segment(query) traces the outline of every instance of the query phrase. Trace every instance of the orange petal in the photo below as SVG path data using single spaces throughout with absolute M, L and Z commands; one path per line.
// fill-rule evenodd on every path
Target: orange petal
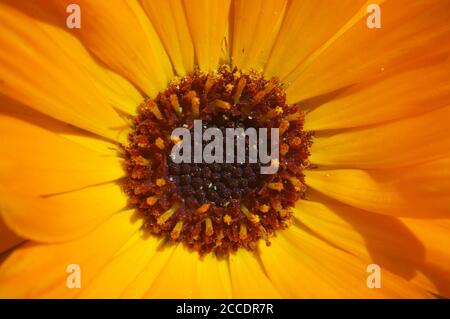
M 402 73 L 372 81 L 367 84 L 354 86 L 325 103 L 307 113 L 305 119 L 305 129 L 315 131 L 329 129 L 347 128 L 381 123 L 423 113 L 440 107 L 447 106 L 450 99 L 450 78 L 443 70 L 450 69 L 449 60 L 441 63 L 436 63 L 421 68 L 408 70 Z
M 110 216 L 124 209 L 127 203 L 127 199 L 120 186 L 113 184 L 104 184 L 104 185 L 89 187 L 76 191 L 45 197 L 40 197 L 33 194 L 16 193 L 9 190 L 4 187 L 0 187 L 0 201 L 1 213 L 7 225 L 22 237 L 41 242 L 61 242 L 77 238 L 91 231 Z
M 441 157 L 450 152 L 450 128 L 448 124 L 450 117 L 450 105 L 442 108 L 413 117 L 375 126 L 358 129 L 351 129 L 344 131 L 339 131 L 333 134 L 327 132 L 318 133 L 311 148 L 311 154 L 310 159 L 313 163 L 324 166 L 359 168 L 390 168 L 406 166 L 421 163 Z
M 159 275 L 163 273 L 165 268 L 168 264 L 169 261 L 175 250 L 175 247 L 164 247 L 163 243 L 160 243 L 157 248 L 155 252 L 149 252 L 150 258 L 149 262 L 146 264 L 142 270 L 136 277 L 126 288 L 121 295 L 121 298 L 141 298 L 145 297 L 153 283 L 155 282 Z
M 280 77 L 284 79 L 300 64 L 309 56 L 335 34 L 362 6 L 365 0 L 329 0 L 327 1 L 290 1 L 286 10 L 286 14 L 265 70 L 265 74 L 269 77 L 276 76 Z
M 30 125 L 44 129 L 75 143 L 89 149 L 102 155 L 117 156 L 119 148 L 118 143 L 105 139 L 99 136 L 63 122 L 59 121 L 37 111 L 19 102 L 4 96 L 0 96 L 0 117 L 7 117 L 14 118 L 22 122 L 26 122 Z M 128 134 L 128 130 L 124 130 L 123 134 Z
M 75 143 L 26 121 L 14 117 L 8 114 L 0 114 L 0 152 L 1 156 L 0 163 L 0 173 L 2 184 L 7 186 L 9 190 L 24 193 L 32 193 L 42 195 L 63 192 L 114 180 L 125 175 L 119 158 L 115 156 L 106 156 Z
M 416 220 L 420 229 L 411 231 L 403 221 L 393 217 L 379 214 L 375 214 L 335 202 L 325 198 L 315 195 L 314 201 L 302 200 L 297 203 L 295 211 L 295 218 L 301 223 L 326 240 L 342 249 L 362 258 L 368 263 L 374 263 L 407 280 L 415 282 L 423 288 L 431 291 L 437 295 L 448 295 L 449 290 L 444 288 L 449 282 L 448 277 L 441 276 L 439 272 L 432 270 L 430 262 L 434 262 L 445 270 L 449 256 L 438 241 L 433 240 L 432 232 L 428 232 L 428 223 L 434 225 L 440 221 L 428 221 Z M 431 282 L 430 286 L 417 280 L 422 273 Z M 445 227 L 436 233 L 448 240 L 449 234 L 445 235 Z M 421 231 L 430 234 L 425 239 L 416 236 Z M 431 252 L 431 260 L 425 256 Z M 433 254 L 437 250 L 441 253 Z M 436 227 L 432 229 L 440 229 Z
M 91 280 L 81 292 L 78 297 L 81 298 L 119 298 L 125 290 L 144 268 L 148 262 L 158 254 L 157 246 L 160 242 L 153 236 L 147 236 L 142 232 L 138 230 L 133 236 L 113 257 L 109 263 Z
M 233 298 L 281 298 L 280 292 L 276 288 L 273 282 L 267 277 L 261 264 L 258 259 L 257 253 L 250 252 L 244 249 L 240 249 L 234 254 L 229 256 L 229 263 L 232 288 Z
M 366 4 L 381 2 L 381 19 L 382 27 L 378 29 L 368 29 L 366 20 L 369 16 L 366 5 L 328 40 L 302 61 L 295 68 L 289 75 L 282 79 L 291 84 L 286 92 L 290 103 L 299 101 L 334 91 L 343 87 L 379 76 L 383 72 L 397 69 L 406 64 L 414 65 L 415 60 L 420 59 L 424 52 L 432 52 L 436 54 L 448 54 L 450 43 L 448 39 L 450 35 L 450 26 L 447 22 L 450 18 L 450 3 L 445 0 L 411 2 L 406 0 L 396 1 L 371 1 Z M 337 7 L 327 8 L 331 16 L 336 11 Z M 328 27 L 325 19 L 320 21 L 324 28 Z
M 139 3 L 135 0 L 127 1 L 121 0 L 113 1 L 93 1 L 80 0 L 76 2 L 80 5 L 82 14 L 81 28 L 71 30 L 91 52 L 109 67 L 128 79 L 148 95 L 152 97 L 165 88 L 173 74 L 170 61 L 158 36 Z M 60 22 L 65 22 L 67 17 L 66 8 L 73 1 L 65 0 L 52 0 L 53 9 L 60 17 Z
M 450 175 L 450 157 L 424 164 L 403 169 L 391 170 L 370 171 L 352 169 L 330 170 L 309 170 L 305 171 L 307 185 L 326 195 L 345 203 L 362 209 L 387 215 L 431 218 L 450 217 L 449 202 L 450 186 L 448 182 Z
M 241 69 L 254 69 L 262 71 L 267 61 L 278 33 L 285 14 L 287 4 L 287 0 L 268 0 L 264 1 L 258 0 L 238 0 L 233 2 L 232 9 L 233 18 L 232 45 L 232 63 Z
M 188 26 L 183 4 L 178 0 L 159 1 L 149 0 L 139 0 L 150 19 L 163 44 L 178 75 L 182 76 L 194 69 L 194 49 Z
M 81 293 L 120 249 L 141 226 L 140 220 L 133 219 L 134 211 L 128 211 L 115 215 L 100 227 L 86 236 L 75 241 L 59 244 L 46 245 L 31 243 L 23 245 L 14 251 L 2 265 L 0 269 L 0 297 L 5 298 L 72 298 Z M 67 283 L 68 276 L 67 267 L 73 263 L 80 267 L 81 289 L 68 288 Z
M 227 36 L 228 20 L 230 4 L 230 0 L 213 1 L 207 0 L 184 0 L 183 2 L 189 27 L 193 42 L 195 51 L 196 61 L 202 71 L 212 71 L 218 68 L 219 64 L 225 61 L 220 61 L 222 55 L 222 51 L 228 42 Z
M 231 285 L 226 260 L 219 261 L 216 257 L 211 254 L 201 257 L 195 252 L 188 250 L 183 244 L 179 244 L 162 270 L 146 293 L 145 297 L 152 298 L 222 298 L 231 297 Z
M 331 246 L 313 235 L 295 226 L 291 226 L 288 230 L 280 232 L 278 236 L 274 238 L 271 246 L 260 245 L 261 249 L 261 259 L 269 277 L 284 297 L 321 298 L 429 298 L 433 297 L 422 289 L 395 275 L 382 267 L 381 272 L 381 288 L 373 289 L 367 287 L 367 278 L 371 274 L 367 272 L 368 264 L 363 260 L 351 254 Z
M 2 35 L 0 43 L 3 49 L 0 54 L 0 92 L 54 118 L 71 124 L 111 139 L 115 140 L 125 124 L 109 104 L 107 99 L 99 93 L 98 89 L 89 79 L 90 75 L 74 61 L 72 57 L 68 56 L 44 29 L 39 28 L 39 24 L 30 17 L 3 3 L 0 7 L 0 31 Z

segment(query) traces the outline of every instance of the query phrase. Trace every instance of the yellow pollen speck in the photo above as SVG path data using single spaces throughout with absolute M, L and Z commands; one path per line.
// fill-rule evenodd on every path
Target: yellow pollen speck
M 164 140 L 162 138 L 158 137 L 155 142 L 155 144 L 159 149 L 163 150 L 165 147 Z
M 264 204 L 260 206 L 259 209 L 261 212 L 266 213 L 269 211 L 270 207 L 268 205 Z
M 223 221 L 228 225 L 230 225 L 232 222 L 232 218 L 229 216 L 231 215 L 225 214 L 223 218 Z
M 160 187 L 164 186 L 165 184 L 166 186 L 166 182 L 164 178 L 158 178 L 156 181 L 156 185 Z
M 225 88 L 228 93 L 231 93 L 232 89 L 233 91 L 234 86 L 230 83 L 226 85 Z

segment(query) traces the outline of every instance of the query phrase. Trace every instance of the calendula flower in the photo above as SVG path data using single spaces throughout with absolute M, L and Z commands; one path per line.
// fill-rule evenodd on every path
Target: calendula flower
M 450 3 L 445 0 L 392 1 L 208 0 L 23 1 L 3 0 L 0 4 L 0 155 L 0 196 L 2 264 L 0 270 L 0 296 L 38 298 L 156 298 L 226 298 L 255 297 L 290 298 L 426 298 L 450 296 L 450 200 L 450 73 Z M 178 128 L 194 140 L 196 122 L 207 132 L 226 133 L 226 129 L 279 128 L 279 156 L 269 162 L 177 163 L 170 152 L 186 140 L 170 133 Z M 276 168 L 272 174 L 261 174 L 264 164 Z M 249 153 L 253 145 L 248 141 L 243 143 Z M 380 19 L 375 26 L 369 19 Z

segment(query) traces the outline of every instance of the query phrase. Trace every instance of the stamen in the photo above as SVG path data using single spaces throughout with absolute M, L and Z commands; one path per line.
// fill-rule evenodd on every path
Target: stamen
M 238 104 L 240 101 L 241 96 L 244 89 L 246 85 L 246 81 L 247 82 L 245 78 L 241 77 L 238 82 L 235 94 L 233 99 L 235 104 Z
M 207 203 L 205 205 L 204 203 L 201 207 L 200 206 L 197 210 L 198 213 L 202 214 L 207 212 L 211 205 L 212 204 Z
M 199 115 L 199 112 L 200 100 L 197 96 L 197 95 L 196 91 L 192 91 L 192 90 L 187 93 L 186 97 L 190 100 L 193 114 L 196 119 Z
M 247 237 L 247 228 L 245 224 L 243 223 L 241 224 L 240 225 L 239 237 L 241 240 L 245 240 Z
M 287 120 L 282 120 L 279 127 L 279 134 L 280 136 L 284 135 L 285 132 L 289 129 L 290 125 L 289 121 Z
M 162 120 L 163 119 L 163 115 L 161 113 L 159 109 L 154 101 L 149 100 L 148 102 L 148 106 L 150 110 L 155 116 L 158 120 Z
M 179 238 L 181 231 L 183 227 L 183 221 L 178 221 L 173 229 L 171 233 L 171 238 L 175 240 Z
M 207 235 L 209 237 L 213 235 L 214 231 L 212 226 L 212 222 L 210 218 L 209 217 L 205 219 L 205 231 L 206 237 Z
M 259 223 L 260 219 L 259 216 L 256 215 L 250 212 L 249 212 L 248 208 L 243 205 L 241 205 L 241 209 L 242 211 L 249 220 L 253 223 Z
M 266 95 L 272 91 L 278 82 L 276 79 L 271 79 L 266 85 L 264 89 L 256 94 L 253 100 L 255 104 L 261 101 Z
M 159 225 L 161 225 L 165 223 L 177 210 L 179 206 L 178 202 L 177 204 L 176 202 L 172 207 L 159 217 L 158 216 L 157 223 Z
M 170 97 L 170 102 L 172 107 L 177 114 L 181 117 L 183 114 L 182 115 L 182 111 L 178 98 L 179 97 L 175 94 L 171 94 Z
M 205 96 L 207 96 L 209 92 L 212 87 L 217 81 L 216 77 L 213 75 L 208 75 L 207 80 L 205 84 L 204 90 L 205 94 Z
M 225 110 L 230 110 L 231 108 L 231 104 L 227 102 L 222 100 L 217 99 L 213 101 L 212 101 L 210 105 L 211 107 L 216 108 L 214 107 L 219 108 Z

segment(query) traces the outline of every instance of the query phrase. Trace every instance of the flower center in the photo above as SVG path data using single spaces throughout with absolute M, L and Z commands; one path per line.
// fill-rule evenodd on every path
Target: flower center
M 124 188 L 129 197 L 130 204 L 136 207 L 145 219 L 145 226 L 149 233 L 164 237 L 172 241 L 182 242 L 191 248 L 202 253 L 214 252 L 220 255 L 227 254 L 240 248 L 255 249 L 259 239 L 264 239 L 268 245 L 276 230 L 286 228 L 291 218 L 291 209 L 297 200 L 303 197 L 306 190 L 302 170 L 309 165 L 307 161 L 312 133 L 303 131 L 303 114 L 298 105 L 287 105 L 283 87 L 277 79 L 266 80 L 256 72 L 243 73 L 224 65 L 217 72 L 211 73 L 194 72 L 173 82 L 153 100 L 148 99 L 140 105 L 134 124 L 134 130 L 129 136 L 129 145 L 124 148 L 125 152 L 127 179 Z

